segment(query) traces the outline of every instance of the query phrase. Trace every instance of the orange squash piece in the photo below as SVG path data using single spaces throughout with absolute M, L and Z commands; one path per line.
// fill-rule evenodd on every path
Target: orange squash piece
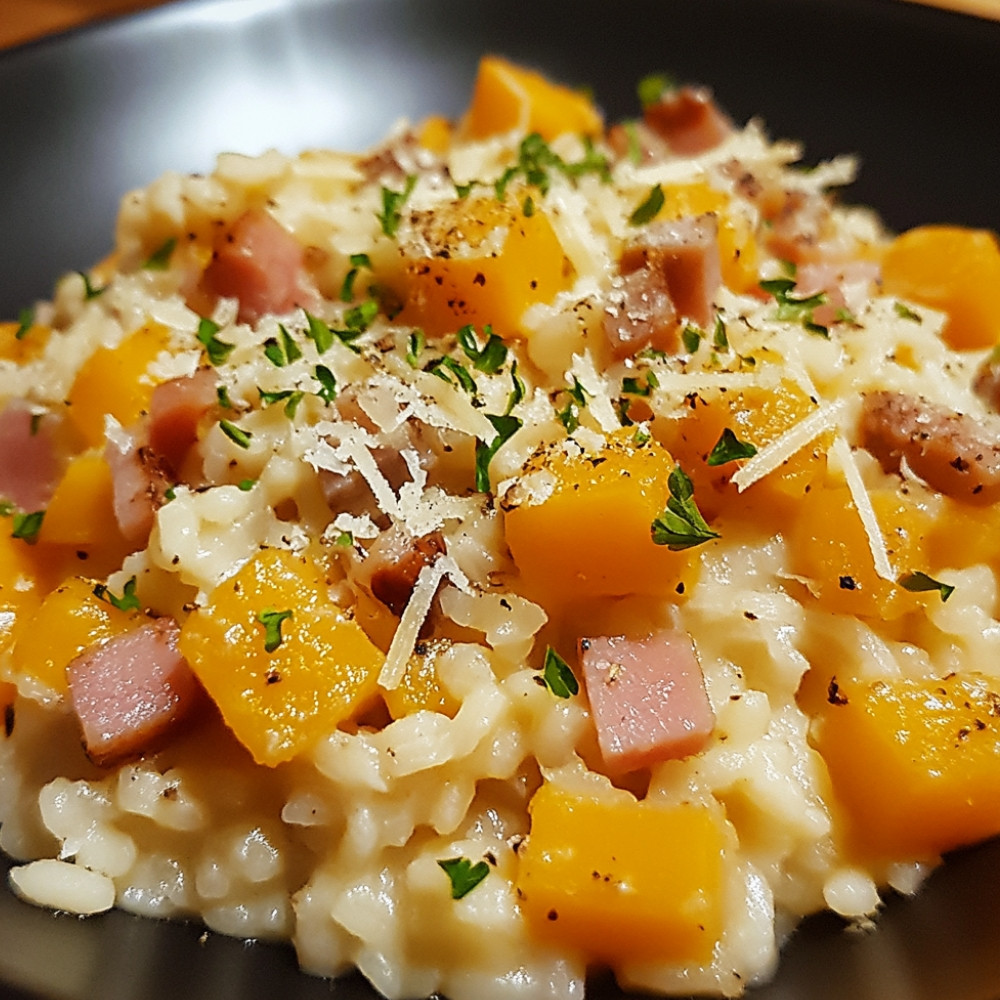
M 399 684 L 391 690 L 383 691 L 383 698 L 393 720 L 424 710 L 441 713 L 453 718 L 461 705 L 444 687 L 439 680 L 436 662 L 453 645 L 450 639 L 438 638 L 418 642 Z
M 278 549 L 265 549 L 233 576 L 214 589 L 203 607 L 192 613 L 182 627 L 179 647 L 238 740 L 248 749 L 258 763 L 275 766 L 303 752 L 369 702 L 374 695 L 384 657 L 350 616 L 332 603 L 324 576 L 309 558 Z
M 600 801 L 544 784 L 530 801 L 531 834 L 519 851 L 517 881 L 522 912 L 537 935 L 583 952 L 587 958 L 610 963 L 638 959 L 686 962 L 707 961 L 721 933 L 725 836 L 720 820 L 705 807 L 688 804 L 664 807 L 648 801 Z
M 420 145 L 440 155 L 446 152 L 452 140 L 453 129 L 451 123 L 444 117 L 437 115 L 432 115 L 423 120 L 417 130 L 417 140 Z
M 105 416 L 111 414 L 124 428 L 134 423 L 148 408 L 155 382 L 147 374 L 148 366 L 167 345 L 169 333 L 162 325 L 151 321 L 127 337 L 114 349 L 100 348 L 81 366 L 68 396 L 69 415 L 89 446 L 103 445 L 105 436 Z
M 494 56 L 486 56 L 480 61 L 470 106 L 461 123 L 462 136 L 472 139 L 482 139 L 517 129 L 527 133 L 538 132 L 546 141 L 564 133 L 575 133 L 596 137 L 604 130 L 601 118 L 588 96 L 551 81 L 541 74 Z
M 668 478 L 676 463 L 654 439 L 637 445 L 630 430 L 623 430 L 596 453 L 569 456 L 557 449 L 541 463 L 553 479 L 553 492 L 540 502 L 525 502 L 505 512 L 505 538 L 528 591 L 544 603 L 557 605 L 580 598 L 637 594 L 664 595 L 672 594 L 692 561 L 691 549 L 675 552 L 652 542 L 651 523 L 664 512 L 669 495 Z
M 912 229 L 898 236 L 889 246 L 882 261 L 882 280 L 885 293 L 945 312 L 948 317 L 942 332 L 944 340 L 957 350 L 991 347 L 1000 340 L 1000 325 L 996 305 L 996 293 L 1000 285 L 1000 246 L 993 232 L 951 226 L 931 225 Z
M 574 272 L 550 223 L 541 207 L 528 216 L 515 201 L 502 202 L 494 197 L 470 197 L 428 216 L 422 235 L 432 249 L 417 256 L 407 254 L 405 262 L 404 308 L 398 321 L 420 327 L 433 336 L 448 334 L 468 324 L 481 328 L 491 324 L 494 332 L 507 339 L 521 334 L 521 319 L 527 307 L 540 302 L 551 302 L 559 292 L 571 286 Z
M 135 628 L 137 623 L 135 616 L 120 610 L 95 594 L 96 581 L 74 576 L 46 595 L 34 613 L 16 633 L 12 654 L 13 680 L 27 676 L 59 695 L 67 693 L 66 668 L 70 661 L 90 646 Z
M 787 461 L 741 493 L 729 482 L 742 463 L 738 462 L 709 466 L 706 460 L 725 430 L 731 430 L 738 440 L 762 450 L 815 410 L 816 406 L 802 389 L 790 382 L 782 382 L 773 388 L 755 387 L 696 398 L 692 408 L 684 411 L 676 419 L 653 422 L 653 432 L 692 478 L 702 511 L 706 516 L 750 514 L 769 523 L 776 518 L 784 521 L 793 507 L 826 471 L 825 444 L 821 439 L 793 454 Z
M 898 678 L 884 682 L 837 681 L 822 709 L 814 733 L 814 743 L 827 764 L 835 792 L 849 819 L 853 840 L 863 853 L 889 858 L 924 858 L 1000 833 L 1000 686 L 997 679 L 974 674 L 956 674 L 940 680 Z
M 9 322 L 1 322 L 0 327 L 0 359 L 7 360 L 23 364 L 40 356 L 51 334 L 50 328 L 44 325 L 35 323 L 22 330 L 21 323 Z
M 807 579 L 810 592 L 825 609 L 832 612 L 890 621 L 918 608 L 929 599 L 940 600 L 937 594 L 911 593 L 895 582 L 885 580 L 877 575 L 867 536 L 847 486 L 820 487 L 813 489 L 803 497 L 788 530 L 792 572 Z M 900 575 L 926 570 L 928 563 L 926 538 L 931 526 L 931 517 L 917 502 L 892 490 L 874 490 L 869 495 L 885 540 L 891 562 Z

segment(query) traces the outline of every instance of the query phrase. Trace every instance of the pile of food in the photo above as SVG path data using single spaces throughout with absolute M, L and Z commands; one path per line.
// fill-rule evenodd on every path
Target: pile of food
M 935 225 L 889 238 L 871 212 L 840 207 L 829 192 L 853 177 L 849 158 L 801 170 L 797 145 L 769 140 L 759 122 L 736 128 L 701 89 L 643 80 L 640 118 L 606 127 L 589 98 L 498 58 L 485 58 L 465 116 L 401 126 L 369 153 L 222 155 L 209 176 L 168 175 L 124 198 L 112 255 L 0 329 L 0 710 L 0 847 L 21 862 L 9 876 L 14 892 L 41 905 L 88 914 L 116 906 L 151 916 L 196 916 L 222 934 L 292 939 L 305 970 L 331 976 L 355 966 L 387 997 L 582 997 L 587 970 L 608 966 L 627 989 L 734 996 L 773 972 L 781 943 L 803 915 L 828 907 L 859 924 L 876 915 L 884 888 L 913 892 L 946 850 L 1000 833 L 1000 624 L 996 619 L 1000 541 L 1000 360 L 995 354 L 1000 251 L 992 234 Z

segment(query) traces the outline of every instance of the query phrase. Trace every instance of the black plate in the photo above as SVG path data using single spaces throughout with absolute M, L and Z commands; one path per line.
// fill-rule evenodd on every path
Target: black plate
M 1000 158 L 1000 25 L 890 0 L 228 0 L 197 0 L 0 54 L 0 317 L 12 318 L 35 298 L 47 296 L 61 271 L 85 268 L 109 250 L 118 198 L 168 169 L 206 171 L 223 148 L 255 153 L 274 145 L 287 152 L 323 145 L 354 149 L 374 142 L 397 117 L 462 111 L 481 52 L 498 51 L 570 82 L 590 84 L 610 119 L 635 113 L 634 82 L 648 71 L 667 69 L 680 79 L 709 83 L 737 121 L 760 114 L 775 137 L 802 138 L 810 162 L 841 152 L 860 153 L 863 169 L 849 199 L 875 205 L 895 229 L 936 220 L 1000 229 L 996 171 Z M 32 909 L 0 890 L 0 996 L 72 1000 L 222 1000 L 227 997 L 371 1000 L 372 993 L 357 976 L 331 984 L 298 974 L 290 949 L 207 936 L 194 926 L 146 921 L 116 912 L 85 921 Z M 753 993 L 755 1000 L 987 1000 L 1000 994 L 1000 841 L 953 857 L 915 900 L 891 900 L 874 934 L 844 934 L 841 922 L 828 915 L 808 921 L 787 946 L 777 980 Z M 603 979 L 592 990 L 600 999 L 621 995 Z

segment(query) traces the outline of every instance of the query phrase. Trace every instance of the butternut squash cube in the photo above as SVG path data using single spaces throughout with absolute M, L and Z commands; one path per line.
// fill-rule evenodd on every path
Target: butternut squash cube
M 835 792 L 849 818 L 852 835 L 860 851 L 886 858 L 926 858 L 1000 833 L 1000 686 L 998 679 L 970 673 L 952 675 L 942 680 L 900 678 L 873 682 L 835 681 L 814 730 L 814 743 L 826 762 Z
M 418 642 L 399 684 L 391 690 L 383 692 L 383 698 L 393 720 L 423 710 L 438 712 L 453 718 L 460 706 L 458 701 L 444 688 L 439 679 L 436 665 L 438 660 L 453 644 L 445 637 Z
M 565 86 L 551 82 L 544 75 L 495 56 L 481 58 L 470 106 L 460 125 L 464 138 L 482 139 L 516 129 L 528 133 L 536 132 L 549 141 L 564 132 L 598 136 L 603 128 L 601 117 L 588 97 Z
M 114 349 L 100 348 L 80 367 L 68 397 L 70 417 L 89 446 L 103 445 L 105 433 L 105 416 L 109 414 L 126 427 L 136 422 L 143 412 L 147 412 L 155 382 L 147 373 L 148 366 L 167 345 L 169 333 L 164 326 L 154 322 L 149 322 L 128 336 Z
M 544 783 L 532 799 L 530 836 L 519 852 L 517 881 L 523 914 L 538 935 L 582 951 L 587 958 L 610 963 L 634 959 L 697 962 L 709 959 L 723 927 L 722 887 L 726 838 L 719 818 L 705 807 L 688 804 L 664 807 L 651 802 L 595 800 Z
M 928 595 L 909 592 L 897 583 L 878 576 L 861 517 L 846 486 L 819 487 L 807 492 L 798 505 L 796 516 L 788 530 L 792 572 L 808 579 L 809 590 L 827 611 L 890 621 L 918 608 L 928 600 Z M 926 538 L 931 526 L 931 516 L 915 501 L 892 490 L 870 491 L 870 499 L 885 541 L 891 563 L 901 575 L 924 570 L 928 565 Z
M 58 696 L 68 692 L 66 669 L 71 660 L 93 644 L 104 641 L 136 627 L 136 617 L 120 610 L 95 594 L 95 581 L 80 577 L 74 577 L 67 580 L 44 598 L 33 615 L 16 632 L 12 655 L 13 679 L 29 678 L 41 684 Z
M 669 494 L 668 478 L 675 464 L 669 453 L 653 440 L 637 445 L 627 429 L 611 439 L 598 453 L 573 456 L 556 449 L 542 464 L 552 478 L 552 492 L 536 503 L 528 500 L 505 512 L 506 541 L 527 589 L 547 606 L 586 597 L 639 594 L 664 595 L 672 593 L 692 560 L 691 549 L 676 552 L 652 542 L 651 523 L 664 512 Z
M 996 291 L 1000 286 L 1000 246 L 993 232 L 952 226 L 933 225 L 914 228 L 898 236 L 888 248 L 882 262 L 882 280 L 885 293 L 945 312 L 948 317 L 942 332 L 943 339 L 956 350 L 990 347 L 1000 341 L 1000 327 L 996 307 Z
M 443 207 L 427 218 L 420 243 L 403 247 L 405 272 L 404 308 L 399 321 L 421 327 L 432 336 L 441 336 L 471 324 L 480 328 L 490 324 L 497 335 L 507 338 L 521 335 L 521 320 L 526 308 L 538 302 L 551 302 L 559 292 L 571 286 L 574 272 L 550 223 L 541 207 L 527 216 L 520 205 L 490 197 L 473 197 L 454 203 L 450 211 Z
M 191 614 L 182 627 L 179 647 L 236 737 L 262 765 L 275 766 L 298 755 L 351 716 L 374 696 L 385 655 L 373 645 L 359 625 L 332 602 L 323 574 L 309 558 L 278 549 L 265 549 L 233 576 L 214 589 L 203 606 Z
M 112 475 L 100 451 L 94 450 L 83 453 L 71 460 L 48 505 L 38 539 L 44 543 L 71 545 L 88 549 L 118 541 L 123 544 L 114 513 Z

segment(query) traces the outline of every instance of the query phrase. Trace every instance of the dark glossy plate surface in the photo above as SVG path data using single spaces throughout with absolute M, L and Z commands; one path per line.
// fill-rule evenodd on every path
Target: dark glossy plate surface
M 875 205 L 895 229 L 933 220 L 1000 228 L 997 165 L 1000 161 L 1000 24 L 882 0 L 296 0 L 216 0 L 180 4 L 0 54 L 0 317 L 12 318 L 34 298 L 47 296 L 61 271 L 85 268 L 109 250 L 118 199 L 127 189 L 147 183 L 165 170 L 206 171 L 223 148 L 253 153 L 275 146 L 289 153 L 311 146 L 362 147 L 375 141 L 397 117 L 462 111 L 481 52 L 498 51 L 570 82 L 590 84 L 610 119 L 635 113 L 634 82 L 648 71 L 667 69 L 680 79 L 709 83 L 735 119 L 763 116 L 773 136 L 804 139 L 809 162 L 842 152 L 859 153 L 863 172 L 849 199 Z M 197 927 L 140 920 L 118 912 L 85 921 L 34 910 L 0 889 L 0 997 L 42 997 L 63 1000 L 222 1000 L 226 998 L 372 998 L 358 977 L 331 984 L 298 974 L 290 949 L 202 935 Z M 989 1000 L 1000 995 L 1000 842 L 952 858 L 914 901 L 891 900 L 876 933 L 844 935 L 840 921 L 826 915 L 811 921 L 789 942 L 777 980 L 751 993 L 758 1000 Z M 592 990 L 597 999 L 621 995 L 603 979 Z

